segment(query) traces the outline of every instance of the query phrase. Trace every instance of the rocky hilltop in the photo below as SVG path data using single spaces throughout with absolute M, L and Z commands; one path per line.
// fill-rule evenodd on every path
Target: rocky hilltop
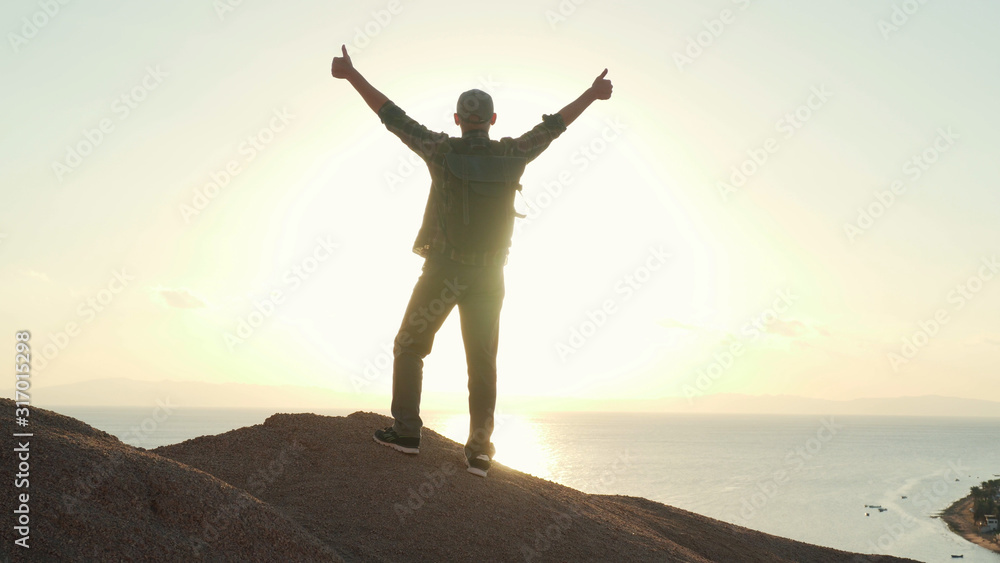
M 107 433 L 49 410 L 31 409 L 30 500 L 30 549 L 15 546 L 16 533 L 10 524 L 3 526 L 4 559 L 15 561 L 481 561 L 875 562 L 904 561 L 898 558 L 852 554 L 761 533 L 640 498 L 587 494 L 496 464 L 485 480 L 465 472 L 461 445 L 425 429 L 420 456 L 406 456 L 372 442 L 371 432 L 392 422 L 380 414 L 356 413 L 346 417 L 275 414 L 262 424 L 147 451 L 126 445 Z M 18 507 L 13 478 L 5 478 L 1 510 L 9 516 Z M 0 407 L 5 428 L 14 428 L 14 402 L 4 399 Z M 3 456 L 6 476 L 16 473 L 14 456 Z

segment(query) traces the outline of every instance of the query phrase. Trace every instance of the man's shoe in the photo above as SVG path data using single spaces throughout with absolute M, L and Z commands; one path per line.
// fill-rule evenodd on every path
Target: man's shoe
M 402 437 L 397 434 L 392 426 L 382 429 L 376 430 L 373 437 L 375 442 L 397 450 L 407 454 L 419 454 L 420 437 Z
M 471 473 L 485 478 L 491 466 L 491 460 L 489 455 L 485 454 L 480 454 L 472 459 L 467 459 L 467 470 Z

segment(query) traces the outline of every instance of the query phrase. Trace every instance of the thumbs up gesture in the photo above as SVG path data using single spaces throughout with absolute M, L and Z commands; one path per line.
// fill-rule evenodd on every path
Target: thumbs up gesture
M 342 45 L 342 57 L 334 57 L 332 62 L 331 73 L 334 78 L 343 79 L 347 79 L 354 70 L 354 69 L 351 59 L 346 50 L 346 45 Z
M 607 67 L 594 81 L 590 89 L 593 93 L 596 99 L 605 100 L 610 99 L 612 92 L 612 82 L 604 77 L 609 73 Z

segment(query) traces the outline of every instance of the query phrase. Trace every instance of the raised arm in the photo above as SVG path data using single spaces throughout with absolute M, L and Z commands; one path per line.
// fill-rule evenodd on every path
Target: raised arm
M 558 114 L 561 115 L 566 126 L 573 122 L 595 100 L 605 100 L 609 99 L 612 93 L 612 86 L 611 81 L 605 78 L 609 70 L 605 69 L 594 81 L 590 88 L 589 88 L 575 100 L 563 108 Z
M 371 85 L 353 66 L 351 59 L 346 50 L 346 45 L 342 45 L 342 57 L 334 57 L 332 63 L 331 73 L 334 78 L 345 79 L 353 86 L 373 112 L 377 113 L 384 104 L 389 101 L 387 97 Z

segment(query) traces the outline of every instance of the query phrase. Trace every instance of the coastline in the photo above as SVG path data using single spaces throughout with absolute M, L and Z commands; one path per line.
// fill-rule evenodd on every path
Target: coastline
M 954 533 L 973 543 L 996 553 L 1000 553 L 1000 544 L 985 538 L 978 532 L 978 528 L 973 521 L 970 515 L 974 498 L 969 494 L 955 502 L 940 513 L 941 519 L 945 521 L 949 529 Z

